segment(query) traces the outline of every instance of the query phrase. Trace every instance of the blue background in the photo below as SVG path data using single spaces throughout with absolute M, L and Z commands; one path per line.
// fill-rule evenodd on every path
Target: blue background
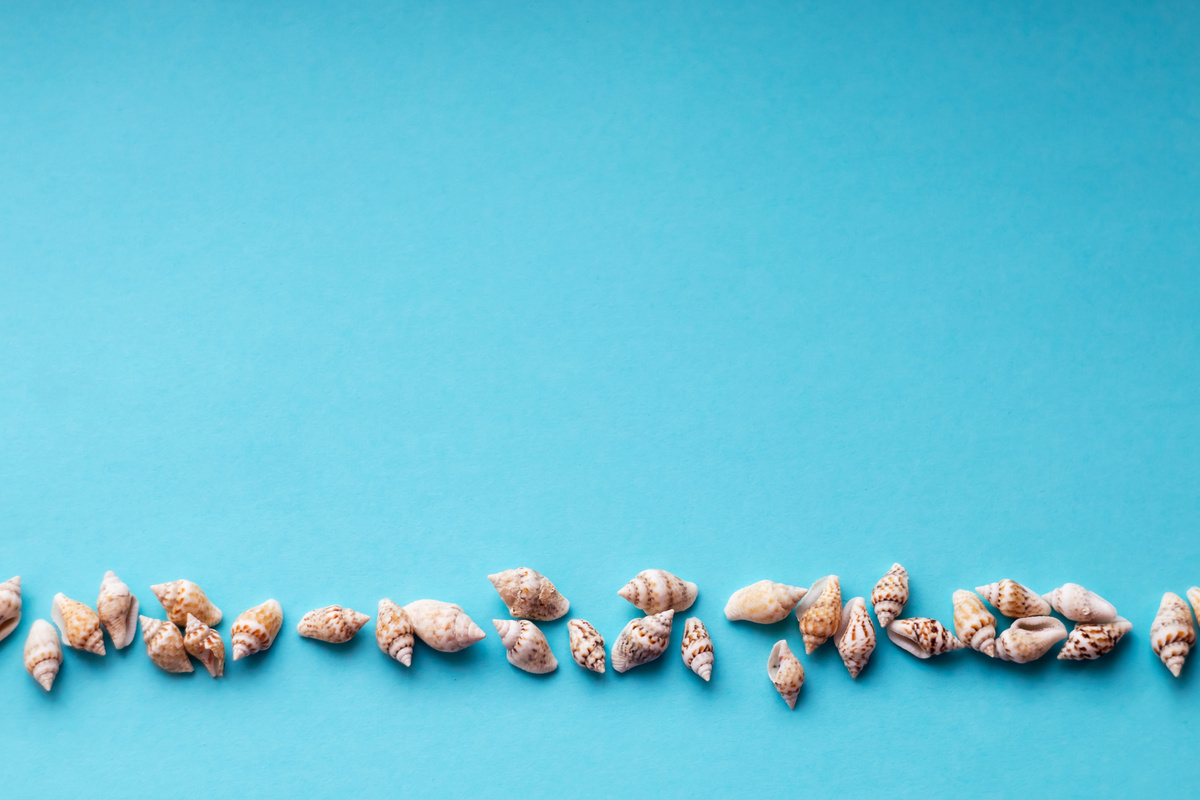
M 226 791 L 249 797 L 497 793 L 676 796 L 959 791 L 973 796 L 1165 790 L 1195 753 L 1200 663 L 1174 681 L 1149 650 L 1148 628 L 1162 593 L 1200 583 L 1200 340 L 1200 12 L 1193 3 L 685 3 L 242 4 L 4 4 L 0 21 L 0 572 L 25 576 L 26 621 L 0 648 L 3 774 L 10 795 Z M 1012 666 L 965 652 L 922 663 L 884 642 L 857 683 L 829 645 L 803 660 L 809 675 L 798 709 L 789 713 L 764 674 L 771 643 L 784 636 L 800 650 L 794 619 L 769 627 L 727 623 L 720 612 L 732 590 L 764 577 L 803 585 L 836 571 L 848 596 L 865 594 L 895 559 L 912 573 L 911 613 L 951 620 L 951 592 L 1009 576 L 1044 591 L 1073 579 L 1110 598 L 1136 629 L 1106 661 Z M 484 575 L 524 564 L 546 573 L 611 643 L 633 610 L 615 591 L 641 568 L 664 567 L 701 584 L 697 612 L 716 641 L 715 678 L 706 686 L 683 667 L 677 652 L 625 675 L 590 676 L 568 660 L 565 620 L 544 626 L 563 665 L 547 679 L 515 671 L 495 635 L 455 656 L 418 648 L 410 671 L 388 661 L 365 634 L 341 648 L 299 639 L 293 629 L 304 610 L 336 602 L 372 613 L 379 597 L 459 601 L 486 630 L 505 611 Z M 23 638 L 58 590 L 91 603 L 105 569 L 116 569 L 155 614 L 151 583 L 187 576 L 208 589 L 227 618 L 273 595 L 285 606 L 285 631 L 269 654 L 229 665 L 225 680 L 159 673 L 140 642 L 102 659 L 71 652 L 48 696 L 21 669 Z

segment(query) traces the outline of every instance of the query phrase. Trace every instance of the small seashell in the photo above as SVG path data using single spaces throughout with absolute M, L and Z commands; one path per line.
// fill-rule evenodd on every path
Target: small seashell
M 336 644 L 345 643 L 354 637 L 370 618 L 368 615 L 336 605 L 326 607 L 311 611 L 304 615 L 297 627 L 300 636 Z
M 856 678 L 866 665 L 876 645 L 876 635 L 874 625 L 867 610 L 865 598 L 855 596 L 843 608 L 839 627 L 834 636 L 835 643 L 843 661 L 852 678 Z
M 871 595 L 871 602 L 880 627 L 886 629 L 893 620 L 901 614 L 909 598 L 909 577 L 907 571 L 898 563 L 894 563 L 887 573 L 876 584 Z
M 1117 618 L 1117 611 L 1113 605 L 1098 595 L 1075 583 L 1068 583 L 1042 596 L 1054 610 L 1070 620 L 1085 623 L 1100 623 L 1111 622 Z
M 0 640 L 4 639 L 14 631 L 20 622 L 22 609 L 21 580 L 20 576 L 16 576 L 0 584 Z
M 139 615 L 143 640 L 146 646 L 147 655 L 156 666 L 169 673 L 192 673 L 194 669 L 188 657 L 183 637 L 175 624 L 168 620 L 164 621 Z
M 655 615 L 670 609 L 677 612 L 683 612 L 695 602 L 698 592 L 697 585 L 679 578 L 668 571 L 657 569 L 649 569 L 641 572 L 620 590 L 618 594 L 648 615 Z
M 24 663 L 27 671 L 44 690 L 50 690 L 60 669 L 63 657 L 58 635 L 48 621 L 40 619 L 33 623 L 24 648 Z
M 84 650 L 101 656 L 105 654 L 105 650 L 99 617 L 92 609 L 84 604 L 66 597 L 61 593 L 57 593 L 53 600 L 51 617 L 61 632 L 63 642 L 74 648 Z
M 568 600 L 560 594 L 553 583 L 541 574 L 529 568 L 509 569 L 488 577 L 513 617 L 547 621 L 558 619 L 567 613 L 570 605 Z
M 579 619 L 573 619 L 568 622 L 570 650 L 575 662 L 586 669 L 599 673 L 604 673 L 606 657 L 604 640 L 595 627 L 585 620 Z
M 543 633 L 533 622 L 525 620 L 493 620 L 494 625 L 507 652 L 507 658 L 510 663 L 522 670 L 534 674 L 545 674 L 556 670 L 558 664 Z
M 788 705 L 789 709 L 794 709 L 805 678 L 804 669 L 800 661 L 790 650 L 785 640 L 779 640 L 773 647 L 768 660 L 768 675 L 780 695 Z
M 1020 617 L 994 641 L 996 653 L 1000 659 L 1017 663 L 1028 663 L 1041 657 L 1056 643 L 1066 638 L 1068 634 L 1064 624 L 1055 618 L 1047 616 Z
M 152 591 L 159 600 L 167 614 L 169 620 L 179 626 L 186 626 L 187 615 L 192 614 L 205 625 L 214 626 L 219 624 L 223 616 L 221 611 L 211 601 L 198 585 L 188 580 L 176 580 L 170 582 L 151 586 Z
M 681 649 L 684 662 L 689 668 L 706 682 L 710 680 L 714 658 L 713 645 L 707 629 L 699 618 L 691 617 L 686 620 Z
M 433 649 L 443 652 L 457 652 L 485 638 L 485 634 L 458 605 L 434 600 L 417 600 L 403 607 L 411 620 L 416 636 Z
M 783 620 L 805 596 L 807 589 L 774 582 L 767 580 L 762 580 L 736 591 L 730 598 L 725 608 L 725 614 L 728 620 L 744 620 L 764 624 L 770 624 Z
M 1047 615 L 1051 613 L 1051 605 L 1034 591 L 1012 580 L 1006 579 L 997 583 L 976 587 L 975 591 L 1005 616 L 1011 618 L 1021 618 Z
M 1175 677 L 1179 677 L 1191 647 L 1195 645 L 1196 637 L 1194 625 L 1187 606 L 1179 596 L 1171 592 L 1166 592 L 1163 597 L 1158 611 L 1151 627 L 1152 648 L 1154 652 Z
M 225 660 L 225 647 L 219 632 L 201 622 L 193 615 L 189 614 L 184 639 L 184 645 L 187 653 L 193 657 L 199 660 L 213 678 L 222 677 Z
M 139 611 L 139 601 L 131 592 L 129 587 L 110 570 L 104 574 L 97 602 L 97 615 L 118 650 L 122 649 L 132 642 L 137 632 Z
M 283 616 L 281 605 L 274 599 L 270 599 L 240 614 L 235 621 L 231 630 L 231 638 L 233 649 L 233 660 L 237 661 L 244 657 L 269 649 L 272 645 L 282 626 Z
M 405 666 L 410 666 L 415 642 L 413 623 L 406 610 L 389 599 L 385 598 L 379 601 L 375 630 L 377 642 L 382 651 Z
M 1057 656 L 1058 660 L 1093 660 L 1111 651 L 1124 635 L 1132 629 L 1132 624 L 1126 619 L 1119 617 L 1115 620 L 1104 623 L 1077 623 Z
M 842 607 L 839 576 L 831 575 L 818 580 L 796 607 L 796 612 L 807 655 L 811 653 L 835 633 L 840 624 Z
M 611 659 L 614 670 L 619 673 L 654 660 L 662 655 L 669 643 L 674 610 L 669 608 L 666 611 L 631 620 L 621 632 L 612 648 Z
M 886 629 L 889 639 L 895 644 L 916 657 L 924 659 L 956 650 L 963 649 L 966 645 L 954 636 L 950 630 L 934 619 L 917 617 L 913 618 L 893 620 Z
M 1200 587 L 1192 587 L 1186 591 L 1186 596 L 1198 620 L 1200 620 Z
M 990 657 L 995 657 L 996 619 L 987 609 L 981 599 L 975 593 L 965 590 L 956 590 L 953 596 L 954 620 L 955 631 L 959 639 L 969 647 Z

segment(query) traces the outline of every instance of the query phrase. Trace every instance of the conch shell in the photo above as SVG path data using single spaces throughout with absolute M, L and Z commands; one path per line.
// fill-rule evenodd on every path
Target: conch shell
M 406 610 L 389 599 L 379 600 L 375 631 L 377 642 L 382 651 L 405 666 L 410 666 L 415 642 L 414 626 Z
M 1196 640 L 1195 628 L 1187 606 L 1179 596 L 1171 592 L 1166 592 L 1163 597 L 1158 611 L 1151 628 L 1152 649 L 1175 677 L 1179 677 L 1190 650 L 1195 644 Z
M 542 631 L 532 622 L 525 620 L 493 620 L 494 625 L 507 652 L 507 658 L 510 663 L 522 670 L 534 674 L 546 674 L 557 669 L 558 663 Z
M 118 650 L 128 646 L 134 639 L 138 628 L 139 602 L 126 584 L 119 579 L 113 571 L 109 570 L 104 575 L 100 589 L 97 604 L 98 617 Z
M 214 626 L 219 624 L 223 616 L 221 610 L 215 606 L 199 586 L 188 580 L 176 580 L 170 582 L 151 586 L 152 591 L 159 600 L 167 614 L 169 620 L 178 626 L 186 626 L 187 615 L 192 614 L 205 625 Z
M 14 631 L 20 622 L 22 606 L 21 587 L 21 578 L 16 576 L 0 584 L 0 641 L 5 638 Z
M 831 575 L 817 580 L 796 607 L 796 614 L 799 621 L 799 629 L 803 637 L 806 654 L 811 653 L 835 633 L 840 624 L 842 607 L 839 576 Z
M 1113 605 L 1098 595 L 1075 583 L 1068 583 L 1042 596 L 1054 610 L 1070 620 L 1083 623 L 1105 623 L 1117 619 L 1117 611 Z
M 987 609 L 981 599 L 975 593 L 965 590 L 956 590 L 953 595 L 954 623 L 956 634 L 967 646 L 990 657 L 995 657 L 996 619 Z
M 370 618 L 369 615 L 335 605 L 307 612 L 296 627 L 300 636 L 336 644 L 345 643 L 354 637 Z
M 1200 619 L 1200 587 L 1193 587 L 1187 590 L 1186 596 L 1192 608 L 1198 619 Z
M 1124 635 L 1132 629 L 1132 624 L 1126 619 L 1119 617 L 1112 621 L 1104 623 L 1077 623 L 1057 656 L 1058 660 L 1093 660 L 1111 651 Z
M 619 673 L 654 660 L 662 655 L 669 643 L 673 617 L 676 612 L 668 607 L 666 611 L 631 620 L 621 632 L 612 648 L 611 659 L 614 670 Z
M 188 657 L 183 637 L 175 624 L 168 620 L 164 621 L 139 615 L 143 640 L 146 646 L 147 655 L 156 666 L 169 673 L 192 673 L 194 669 Z
M 193 657 L 199 660 L 213 678 L 222 677 L 225 660 L 225 647 L 219 632 L 201 622 L 193 615 L 189 614 L 184 639 L 184 645 L 187 653 Z
M 913 618 L 893 620 L 886 629 L 889 639 L 895 644 L 916 657 L 924 659 L 956 650 L 963 649 L 966 645 L 952 634 L 952 632 L 935 619 L 915 617 Z
M 270 599 L 248 610 L 237 617 L 231 630 L 231 637 L 234 661 L 265 650 L 271 647 L 282 626 L 283 616 L 281 605 L 274 599 Z
M 411 620 L 416 636 L 433 649 L 443 652 L 457 652 L 485 638 L 485 634 L 458 605 L 434 600 L 425 599 L 412 602 L 404 607 Z
M 88 606 L 58 593 L 53 600 L 51 617 L 61 632 L 63 642 L 74 648 L 84 650 L 101 656 L 105 654 L 103 636 L 98 615 Z
M 710 681 L 714 658 L 714 653 L 711 639 L 706 628 L 700 619 L 696 617 L 686 619 L 681 651 L 685 665 L 706 682 Z
M 764 624 L 770 624 L 783 620 L 805 596 L 807 589 L 774 582 L 767 580 L 762 580 L 738 590 L 730 597 L 724 612 L 728 620 L 744 620 Z
M 49 692 L 61 666 L 63 655 L 58 635 L 48 621 L 38 619 L 33 623 L 24 648 L 24 662 L 26 670 L 44 690 Z
M 577 664 L 584 668 L 597 673 L 604 673 L 606 657 L 604 640 L 595 627 L 585 620 L 579 619 L 573 619 L 568 622 L 570 648 L 571 654 Z
M 1028 663 L 1041 657 L 1056 643 L 1066 638 L 1068 634 L 1064 624 L 1055 618 L 1047 616 L 1020 617 L 994 641 L 997 656 L 1003 660 L 1018 663 Z
M 1051 605 L 1034 591 L 1012 580 L 1006 579 L 997 583 L 976 587 L 976 591 L 1003 615 L 1010 618 L 1021 618 L 1047 615 L 1051 613 Z
M 886 629 L 891 622 L 901 614 L 909 598 L 909 577 L 907 571 L 898 563 L 894 563 L 887 573 L 876 583 L 871 595 L 871 602 L 880 627 Z
M 865 599 L 861 597 L 856 597 L 847 602 L 842 611 L 839 628 L 834 637 L 838 651 L 852 678 L 856 678 L 866 665 L 876 646 L 876 635 L 874 625 L 867 610 Z
M 773 647 L 768 660 L 768 675 L 780 695 L 788 705 L 789 709 L 794 709 L 805 678 L 804 668 L 801 663 L 788 647 L 786 640 L 779 640 Z
M 648 615 L 655 615 L 670 609 L 676 612 L 682 612 L 694 603 L 698 594 L 698 588 L 696 584 L 683 580 L 667 571 L 658 569 L 649 569 L 641 572 L 620 590 L 618 594 Z
M 558 619 L 568 612 L 570 603 L 545 576 L 529 568 L 517 568 L 490 575 L 488 579 L 493 585 L 513 617 L 546 621 Z

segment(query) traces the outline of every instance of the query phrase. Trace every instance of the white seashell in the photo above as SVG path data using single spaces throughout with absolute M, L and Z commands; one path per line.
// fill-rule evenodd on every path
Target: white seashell
M 231 629 L 231 639 L 233 650 L 233 660 L 237 661 L 244 657 L 269 649 L 272 645 L 282 626 L 283 616 L 281 605 L 274 599 L 270 599 L 248 610 L 237 617 Z
M 300 636 L 336 644 L 345 643 L 354 637 L 370 618 L 368 615 L 337 605 L 333 605 L 305 613 L 296 629 Z
M 568 612 L 570 604 L 566 598 L 560 594 L 553 583 L 543 575 L 529 568 L 517 568 L 487 576 L 513 617 L 547 621 L 560 618 Z
M 1019 618 L 1049 615 L 1052 609 L 1049 603 L 1034 591 L 1012 580 L 1006 579 L 997 583 L 976 587 L 975 591 L 1005 616 L 1011 618 Z
M 686 620 L 681 650 L 685 665 L 706 682 L 710 680 L 714 659 L 713 645 L 707 629 L 699 618 L 691 617 Z
M 97 602 L 97 615 L 118 650 L 127 646 L 134 640 L 138 627 L 139 601 L 131 592 L 129 587 L 110 570 L 106 572 L 103 578 Z
M 744 620 L 764 624 L 770 624 L 783 620 L 805 596 L 807 589 L 774 582 L 767 580 L 762 580 L 736 591 L 730 598 L 725 608 L 725 614 L 728 620 Z
M 604 640 L 595 627 L 585 620 L 579 619 L 572 619 L 568 623 L 570 650 L 575 662 L 586 669 L 599 673 L 604 673 L 606 657 Z
M 558 663 L 543 633 L 533 622 L 525 620 L 493 620 L 494 625 L 507 652 L 507 658 L 510 663 L 522 670 L 534 674 L 545 674 L 557 670 Z
M 49 692 L 62 665 L 63 656 L 59 638 L 53 627 L 47 621 L 39 619 L 33 623 L 24 648 L 24 663 L 27 671 L 44 690 Z
M 805 678 L 804 669 L 800 661 L 790 650 L 785 640 L 779 640 L 774 646 L 770 654 L 768 662 L 768 675 L 780 695 L 788 705 L 789 709 L 794 709 Z
M 1111 651 L 1124 635 L 1132 629 L 1132 624 L 1126 619 L 1119 617 L 1115 620 L 1104 623 L 1077 623 L 1057 656 L 1058 660 L 1093 660 Z
M 866 607 L 866 600 L 861 597 L 854 597 L 843 607 L 839 628 L 833 637 L 842 661 L 855 680 L 867 663 L 876 646 L 876 632 Z
M 1047 616 L 1020 617 L 994 641 L 996 653 L 1000 659 L 1017 663 L 1028 663 L 1041 657 L 1056 643 L 1066 638 L 1068 634 L 1064 624 L 1055 618 Z
M 185 652 L 199 660 L 213 678 L 222 677 L 225 660 L 225 647 L 219 632 L 201 622 L 193 615 L 189 614 L 184 639 Z
M 411 620 L 416 636 L 433 649 L 443 652 L 457 652 L 485 638 L 485 634 L 458 605 L 439 601 L 426 599 L 412 602 L 404 607 Z
M 1078 584 L 1068 583 L 1042 596 L 1054 610 L 1070 620 L 1085 623 L 1100 623 L 1111 622 L 1117 618 L 1117 611 L 1113 605 L 1098 595 Z
M 663 654 L 669 643 L 674 610 L 668 609 L 660 613 L 631 620 L 621 632 L 612 648 L 611 659 L 614 670 L 619 673 L 654 660 Z
M 1151 627 L 1152 648 L 1154 652 L 1175 677 L 1179 677 L 1187 657 L 1196 640 L 1195 628 L 1187 606 L 1179 596 L 1171 592 L 1166 592 L 1163 597 L 1158 611 Z
M 820 579 L 814 584 L 796 607 L 796 614 L 799 621 L 799 629 L 803 637 L 806 654 L 810 654 L 834 634 L 840 626 L 842 607 L 839 576 L 831 575 Z
M 887 573 L 876 583 L 871 595 L 871 602 L 880 627 L 886 629 L 891 622 L 901 614 L 909 598 L 909 577 L 907 571 L 898 563 L 894 563 Z
M 414 626 L 406 610 L 389 599 L 385 598 L 379 601 L 375 630 L 377 642 L 382 651 L 405 666 L 410 666 L 415 642 Z
M 916 657 L 924 659 L 963 648 L 967 646 L 957 638 L 937 620 L 919 617 L 893 620 L 886 629 L 889 639 L 895 644 Z
M 1187 590 L 1186 596 L 1198 620 L 1200 620 L 1200 587 L 1192 587 Z
M 194 669 L 188 657 L 184 640 L 177 626 L 172 622 L 140 616 L 141 630 L 147 653 L 152 662 L 161 669 L 170 673 L 192 673 Z
M 669 572 L 658 569 L 649 569 L 641 572 L 620 590 L 618 594 L 648 615 L 658 614 L 669 609 L 678 612 L 684 611 L 694 603 L 698 594 L 698 588 L 696 584 L 683 580 Z
M 981 599 L 975 593 L 965 590 L 956 590 L 953 595 L 954 623 L 956 636 L 969 647 L 990 657 L 995 657 L 996 619 L 987 609 Z
M 0 584 L 0 640 L 4 639 L 14 631 L 20 622 L 22 609 L 21 580 L 20 576 L 16 576 Z
M 103 656 L 105 652 L 102 632 L 98 615 L 88 606 L 58 593 L 53 600 L 51 616 L 62 635 L 62 642 L 72 647 Z
M 151 586 L 152 591 L 159 600 L 167 614 L 169 620 L 178 626 L 186 626 L 187 614 L 192 614 L 205 625 L 214 626 L 219 624 L 223 616 L 221 610 L 215 606 L 199 586 L 188 580 L 177 580 Z

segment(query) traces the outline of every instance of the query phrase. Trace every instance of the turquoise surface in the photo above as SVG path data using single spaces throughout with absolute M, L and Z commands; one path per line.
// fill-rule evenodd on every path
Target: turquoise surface
M 0 649 L 2 783 L 10 797 L 38 796 L 842 796 L 962 794 L 977 797 L 1186 794 L 1200 708 L 1200 663 L 1175 680 L 1150 652 L 1148 628 L 1162 593 L 1200 584 L 1200 94 L 1200 9 L 1192 3 L 697 3 L 197 4 L 4 4 L 0 11 L 0 574 L 25 577 L 26 619 Z M 895 560 L 912 573 L 910 613 L 951 620 L 950 593 L 1010 576 L 1042 591 L 1076 580 L 1110 598 L 1136 628 L 1110 657 L 1094 663 L 999 664 L 970 651 L 920 662 L 885 641 L 856 682 L 829 645 L 802 659 L 808 677 L 798 709 L 789 712 L 766 678 L 767 653 L 780 637 L 802 653 L 794 619 L 772 626 L 727 623 L 721 612 L 731 591 L 764 577 L 803 585 L 837 572 L 847 597 L 865 594 Z M 640 569 L 662 566 L 696 582 L 717 655 L 710 685 L 685 670 L 677 627 L 668 656 L 625 674 L 588 675 L 568 659 L 566 619 L 544 626 L 562 665 L 546 678 L 510 667 L 496 635 L 454 656 L 419 646 L 410 670 L 384 658 L 371 632 L 340 648 L 297 637 L 302 612 L 336 602 L 373 613 L 379 598 L 455 600 L 486 629 L 505 612 L 485 575 L 522 564 L 545 572 L 611 643 L 634 610 L 615 592 Z M 165 675 L 148 662 L 141 642 L 100 659 L 71 651 L 50 695 L 23 674 L 23 638 L 57 591 L 93 603 L 104 570 L 115 569 L 159 616 L 149 584 L 185 576 L 202 584 L 231 619 L 270 596 L 283 602 L 285 629 L 272 651 L 228 666 L 226 679 Z

